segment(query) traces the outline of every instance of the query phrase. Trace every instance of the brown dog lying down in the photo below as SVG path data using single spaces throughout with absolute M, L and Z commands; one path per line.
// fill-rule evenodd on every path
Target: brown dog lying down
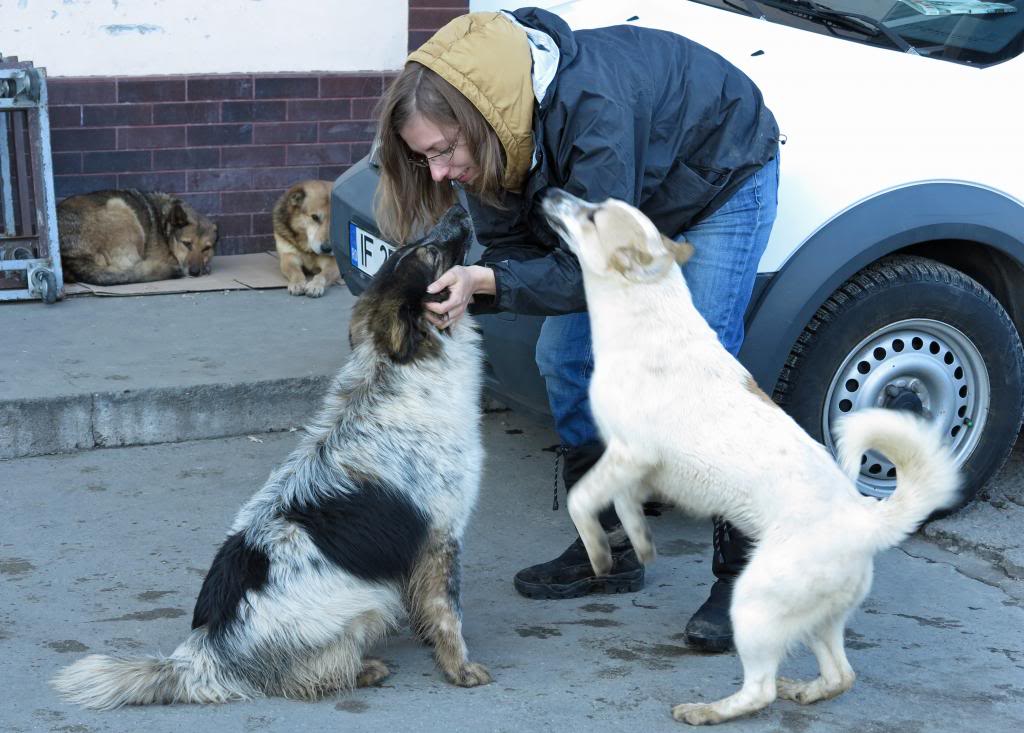
M 98 191 L 70 197 L 58 203 L 57 215 L 63 274 L 70 280 L 98 285 L 110 285 L 153 281 L 208 274 L 218 234 L 216 225 L 180 199 L 165 193 L 125 189 Z
M 330 181 L 306 180 L 292 186 L 276 202 L 272 213 L 275 244 L 279 256 L 281 272 L 287 280 L 289 293 L 293 295 L 321 296 L 327 287 L 342 280 L 329 240 L 330 220 Z

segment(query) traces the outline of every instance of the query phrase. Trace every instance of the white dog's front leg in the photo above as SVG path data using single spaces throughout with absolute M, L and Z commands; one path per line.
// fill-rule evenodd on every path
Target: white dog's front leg
M 623 447 L 613 443 L 609 445 L 599 460 L 569 492 L 568 505 L 570 515 L 588 552 L 594 571 L 598 576 L 607 575 L 612 567 L 611 550 L 607 535 L 598 520 L 598 514 L 622 492 L 629 494 L 631 488 L 641 480 L 647 472 L 646 468 L 635 462 Z
M 652 536 L 643 512 L 643 499 L 633 492 L 627 494 L 620 494 L 615 497 L 614 502 L 615 510 L 629 539 L 640 561 L 646 565 L 650 564 L 655 560 L 656 552 Z

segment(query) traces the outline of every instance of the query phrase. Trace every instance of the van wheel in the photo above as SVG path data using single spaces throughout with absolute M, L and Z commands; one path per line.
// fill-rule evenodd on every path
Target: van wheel
M 957 270 L 923 257 L 901 255 L 878 261 L 850 278 L 821 306 L 796 342 L 775 388 L 774 399 L 814 438 L 834 452 L 833 429 L 838 417 L 858 409 L 877 406 L 915 411 L 943 428 L 965 480 L 958 507 L 968 503 L 1005 462 L 1019 433 L 1024 411 L 1024 349 L 1014 324 L 998 301 L 976 281 Z M 896 486 L 896 469 L 882 454 L 870 450 L 863 458 L 857 486 L 864 495 L 885 498 Z

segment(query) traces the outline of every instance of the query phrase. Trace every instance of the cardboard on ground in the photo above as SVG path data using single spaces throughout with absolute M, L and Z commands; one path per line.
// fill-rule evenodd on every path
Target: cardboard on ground
M 88 294 L 111 296 L 124 296 L 166 294 L 208 291 L 277 288 L 287 287 L 287 282 L 281 274 L 276 251 L 251 254 L 215 256 L 212 261 L 211 274 L 198 277 L 190 277 L 142 283 L 108 286 L 102 286 L 83 283 L 66 283 L 65 295 Z

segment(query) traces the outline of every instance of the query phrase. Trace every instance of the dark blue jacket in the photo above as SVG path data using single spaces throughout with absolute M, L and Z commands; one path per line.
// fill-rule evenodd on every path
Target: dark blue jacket
M 677 236 L 720 207 L 747 178 L 777 154 L 779 130 L 754 83 L 733 65 L 701 45 L 670 32 L 625 25 L 573 32 L 561 18 L 539 8 L 524 8 L 513 13 L 520 24 L 546 32 L 558 45 L 560 56 L 557 74 L 534 112 L 533 129 L 537 165 L 531 170 L 522 193 L 507 193 L 504 209 L 491 208 L 468 196 L 478 240 L 486 247 L 480 263 L 494 269 L 498 294 L 494 298 L 477 296 L 472 312 L 508 311 L 544 315 L 583 311 L 586 307 L 579 263 L 546 224 L 539 206 L 547 187 L 560 187 L 592 203 L 615 197 L 640 208 L 667 236 Z

